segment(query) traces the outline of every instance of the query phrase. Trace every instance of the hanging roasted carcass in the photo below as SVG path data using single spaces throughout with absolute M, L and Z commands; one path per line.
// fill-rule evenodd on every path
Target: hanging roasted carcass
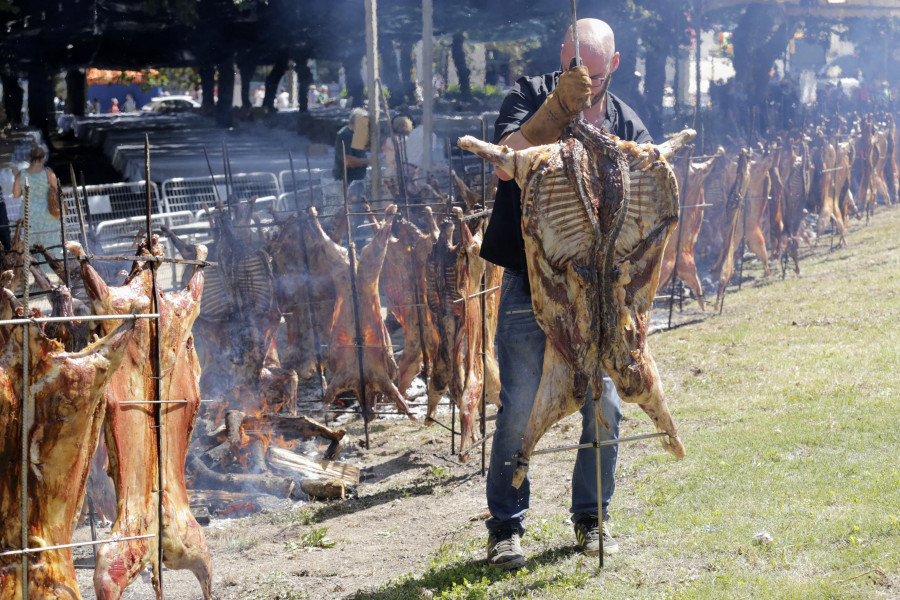
M 838 165 L 838 155 L 837 150 L 831 139 L 820 129 L 814 138 L 812 150 L 812 160 L 814 171 L 810 201 L 813 206 L 814 213 L 818 214 L 816 229 L 816 245 L 823 234 L 827 225 L 831 223 L 840 236 L 840 245 L 846 245 L 844 219 L 841 212 L 839 189 L 837 185 L 838 173 L 843 168 Z
M 724 154 L 724 149 L 720 145 L 715 155 L 702 162 L 690 162 L 686 186 L 684 182 L 685 176 L 683 167 L 675 167 L 675 172 L 681 194 L 681 218 L 669 242 L 666 246 L 660 273 L 659 287 L 664 288 L 669 281 L 677 263 L 677 276 L 691 288 L 695 295 L 700 309 L 705 310 L 703 286 L 698 273 L 694 253 L 694 248 L 703 220 L 705 204 L 704 183 L 716 164 Z
M 310 269 L 313 274 L 330 273 L 336 294 L 325 365 L 331 377 L 324 399 L 326 405 L 332 403 L 340 393 L 349 391 L 354 393 L 360 401 L 366 419 L 373 418 L 378 397 L 394 402 L 399 411 L 413 417 L 404 398 L 393 382 L 397 375 L 398 368 L 392 354 L 392 345 L 381 314 L 381 305 L 378 292 L 379 277 L 382 270 L 393 218 L 396 214 L 396 208 L 393 204 L 385 210 L 385 219 L 375 230 L 372 240 L 361 250 L 356 264 L 355 281 L 356 298 L 353 297 L 353 287 L 350 275 L 350 253 L 329 237 L 320 225 L 315 208 L 310 208 L 309 213 L 301 225 L 305 230 Z M 361 388 L 359 357 L 358 350 L 361 345 L 365 394 Z M 358 310 L 361 343 L 357 341 L 354 301 Z
M 255 219 L 251 204 L 239 204 L 210 213 L 214 240 L 209 246 L 210 260 L 218 264 L 208 268 L 200 314 L 195 323 L 202 373 L 200 385 L 205 398 L 224 398 L 232 409 L 239 409 L 246 413 L 257 413 L 263 398 L 272 396 L 276 391 L 265 386 L 274 379 L 280 382 L 291 380 L 296 376 L 275 366 L 266 367 L 265 360 L 271 349 L 281 319 L 275 275 L 265 243 L 251 226 Z M 168 229 L 162 228 L 185 259 L 191 257 L 192 248 Z M 290 404 L 285 398 L 279 398 L 277 405 Z M 217 406 L 220 411 L 228 408 L 221 403 Z M 291 396 L 297 395 L 295 388 L 289 391 Z
M 721 311 L 725 290 L 734 272 L 734 255 L 739 243 L 738 237 L 750 178 L 750 164 L 749 151 L 745 150 L 739 155 L 736 178 L 728 194 L 723 227 L 723 244 L 718 259 L 712 270 L 718 274 L 717 295 L 714 310 Z
M 425 304 L 426 296 L 426 260 L 432 245 L 432 239 L 407 219 L 395 219 L 393 225 L 393 235 L 388 242 L 380 286 L 386 301 L 386 308 L 397 320 L 403 329 L 404 345 L 399 361 L 398 389 L 405 395 L 413 380 L 420 372 L 430 375 L 432 359 L 437 351 L 437 340 L 430 312 Z
M 736 240 L 741 241 L 746 245 L 746 249 L 756 255 L 763 265 L 765 275 L 769 275 L 770 271 L 763 227 L 763 220 L 771 192 L 771 183 L 770 172 L 777 156 L 777 144 L 771 147 L 760 145 L 751 155 L 749 166 L 749 176 L 743 210 L 737 229 Z
M 522 224 L 535 317 L 547 335 L 541 381 L 519 456 L 513 483 L 517 488 L 524 481 L 533 447 L 549 426 L 582 407 L 589 384 L 595 390 L 602 389 L 603 371 L 608 372 L 624 401 L 635 402 L 651 417 L 658 431 L 669 434 L 661 438 L 664 448 L 680 458 L 685 452 L 670 414 L 655 363 L 646 344 L 650 313 L 658 282 L 663 250 L 678 217 L 677 185 L 668 160 L 696 133 L 688 129 L 661 146 L 623 142 L 579 120 L 559 143 L 516 152 L 464 136 L 458 144 L 492 162 L 514 177 L 524 196 Z
M 117 495 L 117 516 L 110 537 L 130 537 L 158 532 L 158 469 L 157 438 L 162 449 L 162 523 L 163 563 L 170 568 L 191 570 L 199 581 L 205 598 L 211 598 L 211 562 L 203 533 L 189 509 L 184 477 L 184 465 L 193 425 L 200 407 L 200 367 L 194 348 L 191 328 L 200 311 L 200 299 L 205 285 L 202 267 L 196 267 L 185 289 L 159 295 L 159 335 L 161 373 L 155 372 L 151 341 L 151 323 L 146 319 L 139 320 L 121 367 L 114 376 L 106 393 L 105 439 L 109 454 L 109 471 Z M 118 600 L 127 586 L 149 565 L 153 571 L 152 582 L 159 592 L 158 537 L 105 544 L 99 548 L 94 576 L 95 591 L 99 600 Z M 138 258 L 125 284 L 120 287 L 109 287 L 92 267 L 79 244 L 70 241 L 66 247 L 80 261 L 83 281 L 96 314 L 121 314 L 150 311 L 153 285 L 149 264 Z M 205 246 L 196 246 L 196 260 L 204 261 L 207 254 Z M 161 423 L 156 423 L 156 402 L 160 400 L 171 402 L 160 407 Z M 163 254 L 154 237 L 152 249 L 154 256 Z M 104 331 L 115 326 L 116 321 L 101 321 Z M 162 399 L 157 395 L 156 378 L 161 378 Z
M 80 352 L 66 353 L 61 344 L 46 337 L 38 326 L 29 326 L 27 337 L 22 326 L 13 330 L 0 356 L 0 549 L 21 550 L 20 487 L 22 451 L 23 345 L 28 343 L 28 379 L 30 383 L 33 415 L 27 437 L 27 546 L 31 548 L 63 546 L 72 542 L 72 529 L 83 499 L 91 458 L 96 447 L 104 412 L 104 391 L 122 359 L 135 328 L 134 322 L 130 320 Z M 32 552 L 29 558 L 27 578 L 30 598 L 80 600 L 71 547 Z M 21 555 L 0 556 L 0 599 L 15 600 L 22 599 Z

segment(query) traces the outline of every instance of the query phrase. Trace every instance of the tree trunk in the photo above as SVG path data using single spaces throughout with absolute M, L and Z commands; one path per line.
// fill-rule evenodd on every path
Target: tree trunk
M 21 124 L 22 120 L 22 111 L 24 99 L 24 94 L 23 90 L 19 84 L 16 74 L 4 71 L 0 73 L 0 80 L 3 86 L 3 102 L 7 123 L 14 124 Z
M 201 86 L 202 96 L 201 109 L 205 114 L 209 114 L 214 110 L 215 102 L 216 70 L 214 65 L 202 65 L 197 69 L 201 79 Z
M 366 99 L 365 88 L 361 73 L 362 53 L 349 55 L 343 62 L 345 72 L 347 93 L 352 99 L 351 106 L 356 107 L 362 107 Z
M 308 112 L 309 108 L 308 104 L 309 92 L 309 87 L 313 82 L 312 72 L 307 63 L 308 57 L 302 56 L 296 62 L 295 71 L 296 69 L 298 80 L 298 106 L 300 112 Z
M 742 83 L 748 95 L 748 105 L 746 110 L 751 112 L 747 119 L 751 123 L 748 135 L 752 136 L 754 132 L 764 134 L 768 131 L 768 122 L 766 109 L 768 94 L 769 72 L 775 60 L 783 54 L 795 26 L 789 26 L 781 11 L 776 12 L 770 6 L 750 5 L 740 20 L 733 36 L 735 57 L 733 63 L 736 73 L 736 81 Z
M 463 45 L 464 37 L 461 32 L 456 32 L 453 37 L 451 47 L 451 55 L 457 71 L 460 86 L 461 100 L 471 100 L 472 96 L 471 89 L 470 76 L 471 72 L 466 63 Z
M 45 140 L 49 140 L 50 124 L 54 109 L 53 104 L 53 89 L 52 80 L 46 69 L 42 66 L 35 66 L 28 73 L 29 89 L 28 107 L 30 126 L 37 128 L 43 133 Z
M 270 111 L 275 111 L 275 103 L 279 82 L 286 72 L 288 65 L 288 60 L 284 55 L 277 58 L 265 80 L 265 93 L 263 101 L 263 107 Z
M 234 72 L 233 54 L 227 53 L 224 59 L 218 64 L 218 100 L 216 104 L 215 117 L 216 122 L 220 127 L 229 128 L 233 125 L 232 112 L 234 85 Z
M 408 41 L 400 41 L 400 72 L 401 88 L 403 92 L 403 96 L 408 104 L 415 106 L 417 102 L 415 91 L 415 83 L 412 79 L 412 56 L 413 44 Z M 431 91 L 431 87 L 430 83 L 424 86 L 425 92 Z
M 242 109 L 246 111 L 250 109 L 253 105 L 250 96 L 250 83 L 256 68 L 256 63 L 254 57 L 246 55 L 238 58 L 238 67 L 241 79 L 240 94 Z
M 79 69 L 70 69 L 66 75 L 67 94 L 66 103 L 66 112 L 76 116 L 84 116 L 87 99 L 87 91 L 86 76 L 84 72 Z

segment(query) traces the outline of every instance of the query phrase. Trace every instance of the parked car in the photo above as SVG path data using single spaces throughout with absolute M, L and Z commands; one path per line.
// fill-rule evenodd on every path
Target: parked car
M 160 96 L 152 99 L 150 103 L 144 105 L 141 109 L 142 112 L 180 112 L 189 111 L 200 108 L 202 105 L 189 96 Z

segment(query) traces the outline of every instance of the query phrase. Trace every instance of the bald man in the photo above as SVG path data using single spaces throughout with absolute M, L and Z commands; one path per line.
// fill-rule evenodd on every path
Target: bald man
M 520 543 L 531 494 L 528 477 L 517 491 L 511 484 L 516 462 L 513 456 L 520 449 L 541 377 L 545 338 L 533 315 L 521 222 L 521 190 L 502 169 L 493 211 L 481 251 L 482 258 L 504 267 L 496 344 L 500 372 L 502 405 L 497 418 L 486 488 L 490 517 L 486 523 L 489 532 L 488 563 L 505 569 L 519 568 L 526 562 Z M 566 33 L 560 55 L 562 71 L 519 79 L 505 99 L 495 125 L 494 142 L 519 149 L 555 142 L 583 109 L 585 120 L 626 140 L 649 144 L 651 137 L 634 111 L 608 90 L 611 75 L 620 65 L 613 32 L 607 23 L 594 19 L 578 20 L 579 54 L 584 66 L 576 67 L 572 28 Z M 573 473 L 571 514 L 577 543 L 588 556 L 599 555 L 600 535 L 607 555 L 618 551 L 618 545 L 607 530 L 608 508 L 613 494 L 617 446 L 606 446 L 601 451 L 602 505 L 602 525 L 597 513 L 597 483 L 593 448 L 578 451 Z M 610 379 L 605 376 L 601 399 L 602 413 L 610 428 L 600 427 L 600 440 L 617 438 L 621 414 L 618 395 Z M 590 388 L 582 413 L 581 444 L 594 442 L 595 436 L 592 396 Z

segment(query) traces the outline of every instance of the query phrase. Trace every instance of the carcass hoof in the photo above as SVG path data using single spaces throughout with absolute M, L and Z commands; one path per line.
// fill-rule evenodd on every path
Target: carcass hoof
M 517 489 L 519 489 L 528 473 L 529 465 L 527 460 L 520 458 L 517 466 L 514 472 L 512 480 L 512 486 Z
M 669 436 L 667 437 L 660 438 L 664 449 L 677 458 L 682 458 L 686 455 L 686 451 L 683 445 L 677 436 Z

